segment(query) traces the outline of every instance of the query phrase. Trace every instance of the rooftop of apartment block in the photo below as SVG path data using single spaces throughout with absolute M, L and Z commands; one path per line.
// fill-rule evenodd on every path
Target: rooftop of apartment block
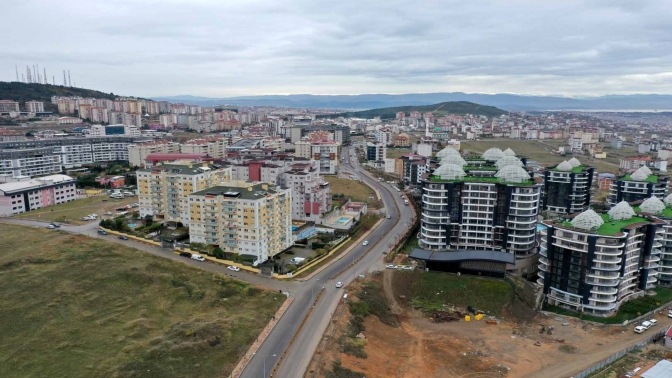
M 559 226 L 566 229 L 572 229 L 584 233 L 590 233 L 605 236 L 623 236 L 623 230 L 627 230 L 639 227 L 648 224 L 664 224 L 664 222 L 650 214 L 640 213 L 637 208 L 633 208 L 626 202 L 621 202 L 605 213 L 598 213 L 591 209 L 584 211 L 585 212 L 570 215 L 559 221 L 545 221 L 544 223 L 548 225 Z
M 7 182 L 5 183 L 0 183 L 0 191 L 5 193 L 12 192 L 36 189 L 50 185 L 56 185 L 70 182 L 74 183 L 75 179 L 69 176 L 61 174 L 52 175 L 30 179 L 27 176 L 25 180 Z
M 279 193 L 271 186 L 265 183 L 255 184 L 248 183 L 250 185 L 234 186 L 216 186 L 190 194 L 190 196 L 221 196 L 236 199 L 255 200 L 260 199 L 267 195 Z
M 210 170 L 215 170 L 221 168 L 221 166 L 213 164 L 209 164 L 198 162 L 192 162 L 186 163 L 182 164 L 163 164 L 152 167 L 148 169 L 139 169 L 138 172 L 150 173 L 151 172 L 165 171 L 168 173 L 186 175 L 194 175 L 203 173 Z

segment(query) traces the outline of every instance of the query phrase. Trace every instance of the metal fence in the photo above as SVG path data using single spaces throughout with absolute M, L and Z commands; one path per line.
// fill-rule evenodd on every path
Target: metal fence
M 664 336 L 666 330 L 662 330 L 647 338 L 647 339 L 640 342 L 624 349 L 620 351 L 606 359 L 594 365 L 589 368 L 578 374 L 573 376 L 572 378 L 584 378 L 589 377 L 592 373 L 599 372 L 603 370 L 616 361 L 623 357 L 628 353 L 634 350 L 642 348 L 650 343 L 657 341 Z

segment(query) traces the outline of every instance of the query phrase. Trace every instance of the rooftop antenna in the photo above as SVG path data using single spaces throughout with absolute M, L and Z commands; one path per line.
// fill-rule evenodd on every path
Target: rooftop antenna
M 18 67 L 15 63 L 16 76 L 16 80 L 18 83 L 19 79 Z
M 68 69 L 68 86 L 72 87 L 72 84 L 70 76 L 70 72 Z

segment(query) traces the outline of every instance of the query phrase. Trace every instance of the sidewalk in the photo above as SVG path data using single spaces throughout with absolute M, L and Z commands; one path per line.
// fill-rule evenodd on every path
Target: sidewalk
M 294 299 L 294 297 L 288 297 L 277 311 L 274 316 L 260 334 L 255 342 L 251 346 L 229 376 L 229 378 L 238 378 L 242 373 L 253 356 L 274 328 L 277 323 L 284 314 Z

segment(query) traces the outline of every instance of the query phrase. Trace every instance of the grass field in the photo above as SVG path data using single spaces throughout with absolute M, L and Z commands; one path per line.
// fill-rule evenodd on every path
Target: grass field
M 508 283 L 500 279 L 491 279 L 432 272 L 413 271 L 415 272 L 396 272 L 414 276 L 410 281 L 413 306 L 426 312 L 435 309 L 442 310 L 445 303 L 463 307 L 470 305 L 476 309 L 480 309 L 492 314 L 501 315 L 502 309 L 513 300 L 513 289 Z
M 333 176 L 324 176 L 326 180 L 330 183 L 332 196 L 334 194 L 342 194 L 357 202 L 370 202 L 373 200 L 369 200 L 369 195 L 373 195 L 375 198 L 375 193 L 372 189 L 362 182 Z
M 511 148 L 516 154 L 525 156 L 532 160 L 539 162 L 542 166 L 549 166 L 556 165 L 565 160 L 570 158 L 550 153 L 555 148 L 556 150 L 558 146 L 567 145 L 566 141 L 548 140 L 540 141 L 512 140 L 500 139 L 498 140 L 464 141 L 461 144 L 461 151 L 469 151 L 480 154 L 489 148 L 496 147 L 502 149 Z M 612 155 L 612 149 L 606 147 L 607 159 L 595 159 L 585 155 L 578 155 L 576 156 L 583 164 L 595 167 L 600 173 L 604 172 L 617 173 L 620 158 L 626 156 L 637 156 L 636 149 L 633 154 L 632 149 L 613 150 L 619 152 Z
M 106 195 L 101 195 L 77 200 L 16 215 L 17 218 L 30 219 L 54 222 L 59 222 L 73 224 L 80 224 L 85 223 L 79 219 L 93 213 L 100 215 L 107 211 L 115 212 L 118 207 L 137 202 L 137 197 L 129 197 L 122 199 L 113 199 Z
M 408 148 L 388 148 L 386 151 L 386 155 L 388 159 L 395 159 L 400 157 L 403 155 L 410 154 L 412 149 Z
M 284 300 L 284 296 L 176 262 L 148 255 L 133 249 L 97 239 L 55 231 L 0 224 L 3 246 L 0 250 L 0 362 L 0 377 L 152 377 L 160 378 L 183 377 L 226 377 Z

